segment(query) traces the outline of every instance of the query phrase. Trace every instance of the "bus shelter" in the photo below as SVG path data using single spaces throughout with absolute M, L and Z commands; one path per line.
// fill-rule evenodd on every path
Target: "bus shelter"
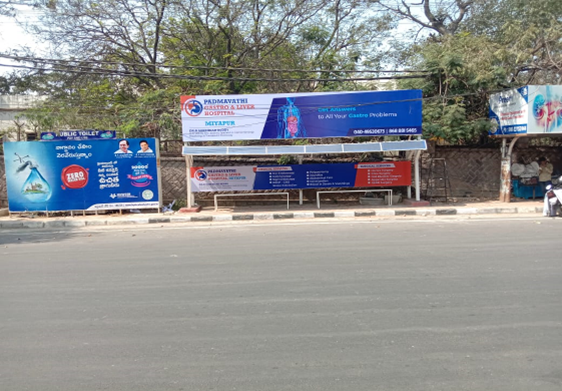
M 371 172 L 376 168 L 395 169 L 390 162 L 385 168 L 374 162 L 369 166 L 361 166 L 361 171 L 354 174 L 355 166 L 338 166 L 327 164 L 310 172 L 303 172 L 303 167 L 240 167 L 234 172 L 228 168 L 208 170 L 200 168 L 193 172 L 193 156 L 296 155 L 302 164 L 302 155 L 410 151 L 414 153 L 417 198 L 419 199 L 419 152 L 426 149 L 425 141 L 420 140 L 422 129 L 422 90 L 399 90 L 395 91 L 372 91 L 211 96 L 181 96 L 183 152 L 186 159 L 188 183 L 188 208 L 193 206 L 193 185 L 202 185 L 195 190 L 202 191 L 221 191 L 225 189 L 240 191 L 280 189 L 300 190 L 300 200 L 302 204 L 302 189 L 321 187 L 375 187 L 383 182 L 377 182 L 377 175 Z M 240 141 L 261 140 L 290 140 L 358 138 L 382 139 L 386 136 L 395 136 L 406 141 L 321 144 L 306 145 L 297 142 L 290 145 L 278 145 L 287 143 L 263 142 L 276 145 L 240 146 L 223 146 L 216 143 L 226 141 L 232 144 Z M 395 182 L 406 186 L 411 194 L 411 165 L 406 180 Z M 359 181 L 351 182 L 350 177 L 356 174 L 361 177 Z M 192 144 L 200 142 L 216 144 L 212 146 Z M 401 175 L 388 175 L 388 178 L 397 178 Z M 220 188 L 219 183 L 227 184 Z
M 343 144 L 288 145 L 264 146 L 198 146 L 184 145 L 182 152 L 186 162 L 187 190 L 187 208 L 194 207 L 193 181 L 197 180 L 193 164 L 195 156 L 239 156 L 243 155 L 254 156 L 296 155 L 301 165 L 303 155 L 326 154 L 339 154 L 408 151 L 413 163 L 413 183 L 415 191 L 415 200 L 420 201 L 420 171 L 419 162 L 422 151 L 427 149 L 426 141 L 421 139 L 415 140 L 378 142 Z M 407 197 L 412 199 L 412 185 L 410 182 L 407 186 Z M 299 204 L 303 203 L 303 189 L 299 189 Z
M 511 193 L 512 163 L 512 152 L 517 142 L 523 138 L 540 137 L 559 137 L 562 133 L 562 86 L 529 85 L 513 89 L 490 95 L 490 118 L 495 125 L 488 135 L 502 139 L 501 156 L 500 202 L 510 202 Z

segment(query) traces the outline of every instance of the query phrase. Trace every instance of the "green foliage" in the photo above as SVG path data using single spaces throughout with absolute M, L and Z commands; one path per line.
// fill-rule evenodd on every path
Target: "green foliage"
M 343 83 L 337 80 L 348 75 L 340 71 L 357 69 L 362 61 L 372 65 L 378 60 L 365 49 L 384 36 L 387 25 L 367 12 L 369 0 L 342 0 L 335 3 L 328 0 L 293 0 L 275 1 L 249 0 L 185 2 L 170 2 L 161 0 L 77 2 L 66 0 L 36 5 L 45 11 L 30 28 L 35 35 L 58 49 L 50 57 L 77 60 L 70 65 L 66 62 L 57 64 L 58 72 L 46 73 L 42 71 L 21 73 L 14 77 L 0 79 L 0 88 L 7 93 L 35 93 L 50 96 L 43 106 L 29 112 L 39 130 L 92 128 L 115 129 L 129 136 L 150 136 L 166 138 L 179 138 L 181 134 L 179 95 L 226 94 L 353 90 L 359 87 L 353 83 Z M 328 80 L 323 82 L 306 81 L 319 77 Z M 135 77 L 119 76 L 120 72 L 127 74 L 135 73 Z M 118 74 L 110 76 L 102 74 L 107 71 Z M 180 77 L 175 79 L 162 78 L 169 75 Z M 49 68 L 53 64 L 37 64 Z M 310 73 L 296 70 L 309 69 Z
M 277 164 L 282 165 L 289 165 L 297 163 L 297 158 L 293 155 L 281 155 L 277 160 Z
M 456 144 L 472 144 L 480 142 L 491 126 L 488 120 L 488 92 L 503 88 L 507 85 L 505 69 L 497 55 L 499 45 L 482 36 L 476 37 L 469 33 L 462 33 L 444 37 L 437 40 L 429 40 L 413 49 L 413 66 L 430 70 L 430 76 L 423 80 L 406 81 L 399 84 L 404 88 L 422 88 L 424 98 L 423 107 L 423 129 L 425 138 L 440 140 Z
M 492 125 L 488 122 L 488 95 L 496 91 L 528 84 L 557 84 L 561 83 L 560 66 L 562 59 L 562 10 L 554 0 L 532 3 L 522 0 L 502 0 L 498 2 L 477 1 L 473 3 L 471 18 L 464 21 L 462 31 L 454 35 L 431 37 L 407 50 L 405 66 L 428 70 L 432 73 L 424 80 L 405 81 L 399 84 L 403 88 L 422 88 L 424 99 L 423 119 L 424 137 L 459 144 L 471 144 L 481 142 Z
M 482 142 L 488 129 L 488 97 L 491 92 L 525 84 L 560 83 L 562 58 L 562 8 L 557 0 L 442 1 L 425 3 L 424 15 L 416 14 L 415 1 L 383 2 L 367 0 L 249 0 L 178 2 L 159 0 L 77 2 L 68 0 L 36 4 L 43 13 L 33 27 L 34 34 L 58 50 L 50 56 L 77 60 L 70 65 L 64 61 L 56 65 L 57 72 L 43 72 L 40 68 L 52 66 L 37 62 L 37 70 L 0 76 L 0 93 L 30 93 L 50 96 L 42 105 L 25 113 L 35 131 L 87 128 L 114 129 L 128 136 L 176 139 L 181 137 L 180 95 L 199 95 L 358 90 L 376 88 L 371 84 L 341 81 L 348 73 L 365 67 L 428 70 L 430 75 L 423 79 L 409 79 L 399 83 L 399 88 L 420 88 L 424 97 L 424 137 L 467 145 Z M 429 29 L 434 35 L 416 35 L 415 40 L 405 40 L 399 33 L 390 41 L 399 20 L 407 20 L 418 29 Z

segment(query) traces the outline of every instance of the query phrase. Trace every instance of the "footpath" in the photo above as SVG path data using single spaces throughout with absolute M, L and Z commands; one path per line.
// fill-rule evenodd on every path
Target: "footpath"
M 289 210 L 283 205 L 240 207 L 224 207 L 216 211 L 211 207 L 203 208 L 199 213 L 180 213 L 176 212 L 156 213 L 136 213 L 129 211 L 121 213 L 85 214 L 78 212 L 71 216 L 67 214 L 61 215 L 54 213 L 47 217 L 44 213 L 34 214 L 9 213 L 7 208 L 0 209 L 0 230 L 6 229 L 29 228 L 33 229 L 46 228 L 77 228 L 82 227 L 153 224 L 207 223 L 237 221 L 285 221 L 289 220 L 308 221 L 315 219 L 391 219 L 440 216 L 513 215 L 542 218 L 543 200 L 521 200 L 504 203 L 497 201 L 475 202 L 470 201 L 444 204 L 440 203 L 427 206 L 409 206 L 405 204 L 398 204 L 391 206 L 370 206 L 355 204 L 332 204 L 328 202 L 319 209 L 314 204 L 292 205 Z

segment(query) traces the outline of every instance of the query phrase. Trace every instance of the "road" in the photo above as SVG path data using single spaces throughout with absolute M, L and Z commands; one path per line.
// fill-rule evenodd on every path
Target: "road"
M 428 390 L 559 391 L 562 387 L 562 265 L 561 248 L 562 220 L 499 218 L 486 220 L 448 219 L 425 221 L 347 221 L 171 227 L 54 231 L 0 231 L 0 389 L 9 391 L 170 390 L 240 390 L 244 391 L 311 390 L 393 391 Z

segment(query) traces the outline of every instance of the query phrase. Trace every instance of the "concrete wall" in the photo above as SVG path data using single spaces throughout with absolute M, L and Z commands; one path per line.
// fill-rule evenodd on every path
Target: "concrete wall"
M 422 156 L 421 176 L 422 182 L 421 192 L 424 197 L 427 188 L 428 174 L 428 166 L 432 157 L 444 158 L 447 166 L 453 197 L 465 197 L 489 199 L 495 199 L 499 197 L 501 155 L 499 149 L 484 149 L 449 147 L 437 147 L 433 154 L 425 153 Z M 165 203 L 175 200 L 186 200 L 186 174 L 185 161 L 183 157 L 161 157 L 163 197 Z M 541 156 L 547 156 L 552 162 L 556 171 L 562 176 L 562 147 L 528 147 L 514 149 L 514 161 L 519 160 L 527 163 Z M 248 158 L 240 157 L 228 159 L 210 158 L 211 157 L 195 159 L 194 164 L 203 166 L 232 165 L 276 164 L 276 158 Z M 7 197 L 5 177 L 4 157 L 0 154 L 0 205 L 3 207 L 7 206 Z M 211 194 L 198 194 L 196 199 L 209 203 L 212 198 Z M 332 156 L 333 161 L 343 161 L 342 157 Z M 306 198 L 313 199 L 313 191 L 311 191 Z M 304 160 L 304 163 L 313 162 Z

